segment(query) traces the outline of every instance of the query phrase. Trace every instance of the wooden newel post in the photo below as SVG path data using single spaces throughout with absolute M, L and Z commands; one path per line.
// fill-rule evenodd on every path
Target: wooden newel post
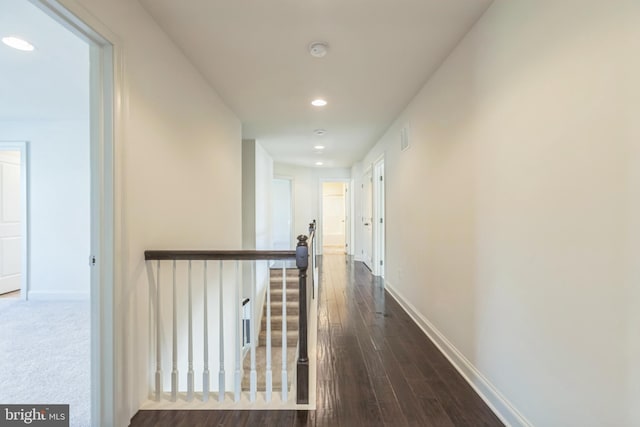
M 298 404 L 307 404 L 309 400 L 309 366 L 307 336 L 308 331 L 307 322 L 307 279 L 308 257 L 308 246 L 307 241 L 308 237 L 301 234 L 298 238 L 298 243 L 296 249 L 296 265 L 299 271 L 299 353 L 297 363 L 297 395 L 296 400 Z

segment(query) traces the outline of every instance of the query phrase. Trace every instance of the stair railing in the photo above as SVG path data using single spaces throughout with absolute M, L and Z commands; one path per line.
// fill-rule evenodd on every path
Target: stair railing
M 315 241 L 315 229 L 316 221 L 314 220 L 309 226 L 309 236 L 298 236 L 298 245 L 296 249 L 296 264 L 299 270 L 299 299 L 300 303 L 299 326 L 299 353 L 297 363 L 297 391 L 296 402 L 305 404 L 309 402 L 309 374 L 308 341 L 309 330 L 308 323 L 308 317 L 310 313 L 311 303 L 310 299 L 315 297 Z M 308 281 L 307 274 L 309 259 L 311 262 L 311 277 Z
M 296 260 L 299 282 L 299 318 L 296 396 L 296 403 L 307 404 L 309 397 L 308 318 L 309 311 L 307 272 L 310 256 L 313 267 L 315 263 L 314 241 L 315 226 L 308 236 L 299 235 L 296 250 L 146 250 L 145 255 L 150 286 L 152 352 L 155 357 L 155 372 L 151 394 L 156 401 L 167 400 L 175 402 L 180 399 L 208 401 L 210 394 L 217 392 L 218 401 L 223 402 L 231 398 L 236 402 L 240 401 L 242 393 L 243 361 L 242 305 L 245 297 L 242 287 L 244 282 L 241 263 L 248 263 L 251 291 L 250 301 L 253 313 L 249 338 L 251 359 L 249 401 L 255 403 L 257 391 L 256 350 L 258 336 L 257 325 L 256 276 L 257 262 Z M 287 301 L 286 272 L 283 261 L 282 372 L 281 402 L 288 401 L 286 318 L 287 305 L 296 301 Z M 271 377 L 271 338 L 270 305 L 267 303 L 267 356 L 265 401 L 270 402 L 273 394 Z M 211 340 L 216 338 L 208 329 L 217 322 L 218 356 L 209 352 Z M 211 361 L 217 357 L 218 381 L 217 387 L 211 383 Z M 194 338 L 194 319 L 203 320 L 200 329 L 202 341 L 198 343 Z M 217 318 L 211 316 L 209 302 L 217 302 Z M 202 367 L 202 380 L 195 381 L 195 365 Z M 195 347 L 202 350 L 202 359 L 194 361 Z M 180 376 L 178 367 L 186 365 L 187 376 Z M 170 378 L 171 385 L 167 394 L 162 382 Z M 266 279 L 266 299 L 270 297 L 270 280 Z M 230 320 L 233 324 L 232 334 L 224 327 Z M 230 358 L 230 353 L 236 353 L 233 364 L 224 362 Z M 162 358 L 168 353 L 172 354 L 170 363 Z M 227 380 L 233 378 L 234 387 L 227 387 Z M 164 339 L 169 329 L 171 333 L 171 339 Z M 309 283 L 313 286 L 313 271 Z M 186 283 L 179 280 L 186 275 Z M 187 299 L 179 304 L 178 298 Z M 171 282 L 168 286 L 164 284 L 167 279 Z M 180 360 L 186 352 L 186 360 Z M 217 273 L 217 280 L 211 279 Z M 168 295 L 170 302 L 164 302 Z M 168 304 L 171 310 L 164 310 Z

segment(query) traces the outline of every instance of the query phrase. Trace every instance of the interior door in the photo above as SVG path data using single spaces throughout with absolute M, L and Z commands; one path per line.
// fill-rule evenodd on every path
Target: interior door
M 0 151 L 0 294 L 19 290 L 21 286 L 21 247 L 22 241 L 20 220 L 21 216 L 20 207 L 21 202 L 20 191 L 20 151 Z
M 373 271 L 373 178 L 372 171 L 368 170 L 363 178 L 363 193 L 362 221 L 364 232 L 363 261 L 367 267 Z

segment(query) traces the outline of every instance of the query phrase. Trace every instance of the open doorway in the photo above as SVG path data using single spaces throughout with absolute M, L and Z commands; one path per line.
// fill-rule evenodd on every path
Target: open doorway
M 16 216 L 14 189 L 9 197 L 13 201 L 7 216 L 9 246 L 21 247 L 21 256 L 12 251 L 13 261 L 2 257 L 3 267 L 15 276 L 19 266 L 21 299 L 0 299 L 1 348 L 7 351 L 0 352 L 0 402 L 7 404 L 70 404 L 70 425 L 110 425 L 113 412 L 109 395 L 113 374 L 109 351 L 114 347 L 110 328 L 112 305 L 102 295 L 112 293 L 113 249 L 113 230 L 108 219 L 113 217 L 113 55 L 112 46 L 57 2 L 46 0 L 23 2 L 0 0 L 0 38 L 11 36 L 22 40 L 20 49 L 4 41 L 0 45 L 0 65 L 4 77 L 0 83 L 3 101 L 0 105 L 0 141 L 28 141 L 16 145 L 20 155 L 19 171 L 8 164 L 3 185 L 20 179 L 20 208 Z M 89 259 L 100 260 L 99 264 L 91 269 Z M 0 142 L 0 147 L 15 144 Z M 23 230 L 16 236 L 16 228 Z
M 322 182 L 322 246 L 323 254 L 343 254 L 347 253 L 348 234 L 347 222 L 348 210 L 347 198 L 348 184 L 345 182 Z

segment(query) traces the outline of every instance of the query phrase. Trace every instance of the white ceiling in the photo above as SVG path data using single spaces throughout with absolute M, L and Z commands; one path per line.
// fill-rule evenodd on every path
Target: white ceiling
M 361 159 L 424 84 L 427 79 L 490 4 L 490 0 L 239 0 L 139 0 L 142 4 L 200 71 L 243 122 L 243 138 L 254 138 L 260 141 L 276 161 L 312 166 L 318 160 L 324 161 L 324 166 L 345 167 Z M 319 59 L 308 55 L 309 42 L 326 41 L 330 47 L 328 55 Z M 310 101 L 316 97 L 324 97 L 330 103 L 321 109 L 310 107 Z M 323 154 L 314 153 L 313 146 L 319 142 L 327 147 Z M 329 132 L 323 137 L 314 136 L 313 129 L 324 128 Z
M 24 52 L 11 48 L 0 42 L 0 120 L 32 120 L 85 119 L 89 117 L 89 45 L 55 21 L 27 0 L 0 0 L 0 38 L 7 36 L 18 36 L 32 43 L 36 49 L 31 52 Z

